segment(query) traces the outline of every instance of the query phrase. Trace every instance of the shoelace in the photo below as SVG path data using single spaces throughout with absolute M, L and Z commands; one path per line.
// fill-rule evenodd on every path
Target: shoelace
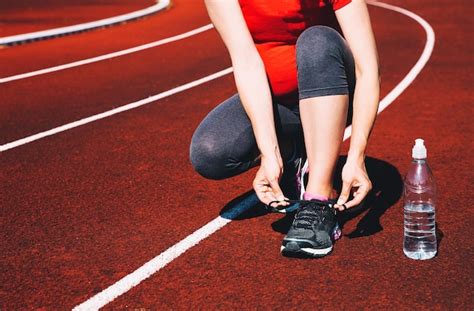
M 271 201 L 267 206 L 266 204 L 267 209 L 274 210 L 282 210 L 287 208 L 289 206 L 283 206 L 273 207 L 272 204 L 277 203 L 283 202 L 287 202 L 291 204 L 289 205 L 296 204 L 307 205 L 316 204 L 320 206 L 326 206 L 330 208 L 333 208 L 336 202 L 335 200 L 322 201 L 314 199 L 312 200 L 290 200 L 284 199 L 286 200 L 279 200 Z
M 293 226 L 297 228 L 304 228 L 308 229 L 312 227 L 315 222 L 319 222 L 321 223 L 325 221 L 325 209 L 330 208 L 330 204 L 325 202 L 305 201 L 302 205 L 298 210 L 295 216 L 295 220 Z

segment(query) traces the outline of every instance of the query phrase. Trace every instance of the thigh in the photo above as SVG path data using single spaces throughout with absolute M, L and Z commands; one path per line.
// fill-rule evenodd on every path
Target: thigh
M 191 161 L 196 169 L 204 176 L 215 179 L 219 179 L 236 175 L 258 164 L 260 155 L 251 123 L 240 100 L 240 95 L 236 94 L 220 104 L 209 113 L 197 128 L 193 136 L 190 149 Z M 283 145 L 285 141 L 303 138 L 301 123 L 297 106 L 290 108 L 273 102 L 274 106 L 275 124 L 278 138 Z
M 192 147 L 200 149 L 201 152 L 207 154 L 211 153 L 217 158 L 234 158 L 247 161 L 258 156 L 258 149 L 252 129 L 251 123 L 242 105 L 238 94 L 235 95 L 226 100 L 213 109 L 204 119 L 198 127 L 195 132 L 192 139 Z

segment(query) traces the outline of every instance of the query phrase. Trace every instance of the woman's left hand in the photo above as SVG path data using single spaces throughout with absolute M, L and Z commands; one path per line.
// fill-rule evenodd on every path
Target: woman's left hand
M 341 211 L 347 208 L 353 207 L 361 203 L 368 193 L 372 188 L 372 184 L 368 176 L 366 169 L 365 164 L 363 159 L 359 160 L 353 160 L 348 158 L 348 159 L 342 170 L 342 182 L 343 184 L 341 192 L 335 208 Z M 352 188 L 357 188 L 353 195 L 354 197 L 352 200 L 348 201 Z

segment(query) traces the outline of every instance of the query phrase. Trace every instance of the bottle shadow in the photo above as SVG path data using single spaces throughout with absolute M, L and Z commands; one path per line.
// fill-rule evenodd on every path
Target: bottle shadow
M 367 211 L 357 224 L 355 230 L 345 235 L 350 238 L 357 238 L 372 235 L 383 230 L 380 220 L 384 213 L 400 199 L 403 189 L 403 180 L 397 168 L 385 161 L 369 157 L 366 157 L 365 162 L 368 174 L 373 186 L 373 188 L 364 201 L 358 206 L 338 214 L 338 221 L 341 228 L 349 221 Z M 273 230 L 285 234 L 287 233 L 294 219 L 294 212 L 274 222 L 272 225 Z M 338 159 L 335 175 L 335 188 L 340 191 L 342 183 L 340 178 L 343 165 L 345 164 L 347 157 L 343 156 Z
M 442 241 L 444 237 L 444 232 L 442 231 L 438 222 L 436 222 L 435 224 L 436 230 L 435 228 L 437 243 L 437 250 L 436 257 L 440 256 L 440 246 Z

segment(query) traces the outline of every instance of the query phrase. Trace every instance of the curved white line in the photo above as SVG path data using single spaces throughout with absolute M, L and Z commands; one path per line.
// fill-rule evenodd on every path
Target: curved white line
M 109 117 L 113 115 L 139 107 L 189 89 L 228 74 L 232 72 L 232 68 L 228 68 L 223 70 L 199 79 L 174 88 L 138 101 L 131 103 L 88 117 L 42 132 L 5 144 L 0 145 L 0 152 L 2 152 L 40 139 L 46 137 L 78 127 L 95 121 Z
M 135 19 L 155 13 L 169 6 L 171 0 L 160 0 L 154 5 L 144 9 L 139 10 L 129 13 L 117 16 L 90 22 L 69 26 L 34 32 L 0 38 L 0 45 L 9 45 L 23 42 L 68 34 L 111 25 Z
M 168 264 L 191 248 L 229 223 L 234 218 L 253 206 L 258 200 L 255 195 L 251 195 L 223 215 L 217 217 L 179 242 L 170 247 L 159 255 L 149 261 L 133 272 L 74 308 L 74 310 L 96 310 L 104 306 L 131 289 L 160 270 Z M 424 29 L 426 33 L 427 39 L 423 52 L 418 61 L 403 80 L 386 96 L 381 100 L 379 108 L 379 113 L 394 101 L 409 85 L 416 77 L 426 64 L 432 53 L 434 46 L 434 40 L 435 36 L 432 27 L 423 19 L 419 16 L 407 10 L 395 6 L 377 2 L 370 2 L 371 5 L 377 6 L 398 12 L 411 18 L 418 22 Z M 347 128 L 343 139 L 350 137 L 351 130 Z
M 203 26 L 184 33 L 163 39 L 131 48 L 102 55 L 61 65 L 56 66 L 16 75 L 0 78 L 0 84 L 13 81 L 49 73 L 97 62 L 121 56 L 152 48 L 169 43 L 187 38 L 213 28 L 212 23 L 207 25 Z

